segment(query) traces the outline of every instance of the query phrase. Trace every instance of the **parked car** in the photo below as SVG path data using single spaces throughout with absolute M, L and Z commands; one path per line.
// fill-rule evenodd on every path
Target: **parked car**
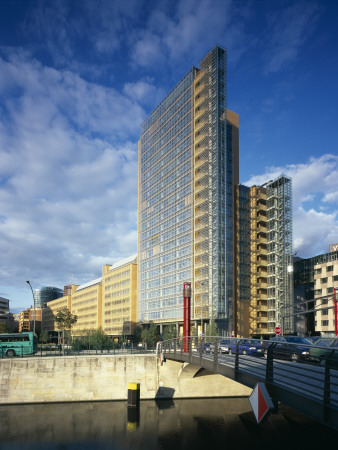
M 243 355 L 262 356 L 264 355 L 264 350 L 259 340 L 255 339 L 241 339 L 239 340 L 235 339 L 230 342 L 228 346 L 229 352 L 229 354 L 233 354 L 236 353 L 236 349 L 238 348 L 238 353 Z
M 309 352 L 310 348 L 313 343 L 308 339 L 304 337 L 294 336 L 277 336 L 267 341 L 264 342 L 264 356 L 267 357 L 267 352 L 269 347 L 274 343 L 275 344 L 272 350 L 274 358 L 287 359 L 291 359 L 292 361 L 307 360 L 309 359 Z
M 321 338 L 313 344 L 310 348 L 310 353 L 309 358 L 313 361 L 318 363 L 323 366 L 329 363 L 330 366 L 334 367 L 338 367 L 338 338 Z
M 212 343 L 210 346 L 211 352 L 213 353 L 215 349 L 215 346 L 217 346 L 218 352 L 221 353 L 228 353 L 229 351 L 229 344 L 231 341 L 231 339 L 223 339 L 216 343 Z

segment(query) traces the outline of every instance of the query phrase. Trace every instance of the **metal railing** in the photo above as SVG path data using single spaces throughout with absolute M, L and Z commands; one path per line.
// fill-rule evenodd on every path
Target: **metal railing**
M 80 346 L 67 346 L 63 349 L 61 345 L 50 346 L 44 345 L 39 345 L 37 352 L 33 353 L 25 353 L 25 346 L 19 346 L 13 347 L 15 354 L 7 354 L 8 348 L 0 347 L 0 359 L 11 358 L 26 358 L 49 357 L 73 356 L 82 355 L 104 355 L 131 354 L 156 353 L 156 344 L 147 345 L 147 347 L 140 347 L 137 345 L 131 344 L 133 345 L 122 347 L 93 345 L 87 349 Z
M 161 351 L 166 358 L 190 363 L 204 368 L 215 373 L 221 374 L 231 379 L 253 388 L 259 382 L 265 382 L 271 397 L 276 405 L 280 401 L 338 430 L 338 349 L 333 349 L 328 357 L 312 359 L 307 345 L 296 343 L 285 343 L 247 339 L 249 345 L 242 345 L 244 339 L 212 337 L 192 337 L 168 340 L 161 343 Z

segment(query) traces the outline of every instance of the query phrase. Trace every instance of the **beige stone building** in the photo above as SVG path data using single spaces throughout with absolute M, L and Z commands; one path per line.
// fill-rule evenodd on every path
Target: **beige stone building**
M 137 254 L 118 262 L 111 266 L 107 265 L 103 267 L 102 284 L 102 329 L 107 335 L 118 336 L 129 335 L 133 334 L 136 326 L 137 318 Z
M 101 328 L 108 335 L 115 337 L 129 336 L 133 334 L 136 326 L 137 318 L 137 255 L 133 255 L 112 265 L 104 265 L 102 271 L 102 277 L 81 285 L 71 285 L 65 286 L 63 297 L 49 302 L 43 312 L 43 331 L 58 331 L 53 318 L 61 308 L 67 307 L 71 313 L 77 316 L 77 321 L 73 326 L 71 332 L 73 336 L 84 336 Z
M 19 332 L 34 331 L 34 327 L 36 332 L 40 332 L 41 328 L 42 320 L 42 308 L 27 308 L 26 310 L 22 311 L 19 315 Z
M 338 259 L 325 262 L 314 265 L 314 282 L 315 306 L 316 310 L 315 315 L 315 331 L 319 332 L 323 335 L 334 336 L 335 332 L 334 296 L 334 288 L 338 289 Z
M 79 286 L 75 289 L 72 290 L 71 301 L 71 313 L 77 316 L 77 321 L 72 328 L 72 335 L 79 336 L 87 335 L 91 332 L 96 330 L 102 326 L 102 277 L 99 278 Z

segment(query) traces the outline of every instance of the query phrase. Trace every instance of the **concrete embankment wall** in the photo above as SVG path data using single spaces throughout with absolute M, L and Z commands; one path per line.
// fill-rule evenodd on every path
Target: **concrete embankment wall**
M 97 356 L 80 356 L 10 359 L 0 360 L 0 404 L 59 402 L 116 400 L 127 400 L 128 383 L 133 382 L 140 383 L 140 399 L 168 398 L 221 397 L 247 396 L 251 393 L 250 389 L 220 375 L 212 374 L 194 377 L 199 367 L 168 360 L 161 366 L 159 359 L 154 355 L 101 355 Z

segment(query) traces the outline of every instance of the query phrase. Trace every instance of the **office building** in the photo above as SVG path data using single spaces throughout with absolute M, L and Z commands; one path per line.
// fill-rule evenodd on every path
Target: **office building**
M 334 295 L 336 295 L 336 302 L 338 299 L 338 259 L 331 259 L 331 261 L 322 262 L 315 265 L 314 268 L 314 279 L 315 315 L 315 331 L 321 335 L 334 336 L 337 329 L 334 299 Z M 333 293 L 335 289 L 337 293 Z
M 53 332 L 58 330 L 57 326 L 54 320 L 54 317 L 60 309 L 66 308 L 71 312 L 71 297 L 72 291 L 79 287 L 76 285 L 67 285 L 64 289 L 64 295 L 54 300 L 48 302 L 43 310 L 42 315 L 42 331 Z
M 35 307 L 38 308 L 44 308 L 48 302 L 58 298 L 62 297 L 63 293 L 62 289 L 56 287 L 50 286 L 45 286 L 39 289 L 34 289 L 34 293 Z
M 292 253 L 292 200 L 291 179 L 283 175 L 278 178 L 263 185 L 248 187 L 241 185 L 235 187 L 234 198 L 234 335 L 239 337 L 248 336 L 266 338 L 274 334 L 276 325 L 282 327 L 285 334 L 290 334 L 294 332 L 294 323 L 289 311 L 293 304 Z
M 91 333 L 101 328 L 104 333 L 114 338 L 121 339 L 131 338 L 135 330 L 137 319 L 137 255 L 135 254 L 130 257 L 123 259 L 112 265 L 105 265 L 102 269 L 102 277 L 80 285 L 71 284 L 64 287 L 63 296 L 47 303 L 43 311 L 43 331 L 54 332 L 58 330 L 53 318 L 59 310 L 66 307 L 73 314 L 77 316 L 77 321 L 72 327 L 71 336 L 87 336 Z
M 36 334 L 40 334 L 42 325 L 42 308 L 27 308 L 26 310 L 22 311 L 19 315 L 19 332 L 32 331 L 35 329 Z
M 182 296 L 183 282 L 192 282 L 191 316 L 201 331 L 202 325 L 211 319 L 215 320 L 220 330 L 230 334 L 233 326 L 233 220 L 232 216 L 233 186 L 238 183 L 238 115 L 226 109 L 226 51 L 217 45 L 202 60 L 199 68 L 193 67 L 156 108 L 144 122 L 139 143 L 139 171 L 138 274 L 139 286 L 138 293 L 139 321 L 147 323 L 152 322 L 159 323 L 178 322 L 183 320 L 183 303 Z
M 130 257 L 122 260 L 110 266 L 108 265 L 103 267 L 102 284 L 102 328 L 105 333 L 112 336 L 117 337 L 129 336 L 133 334 L 135 330 L 137 319 L 137 255 L 135 254 Z
M 13 326 L 13 320 L 9 310 L 9 300 L 5 298 L 1 297 L 0 298 L 0 333 L 2 332 L 9 331 Z
M 267 224 L 267 322 L 269 334 L 274 334 L 275 327 L 279 326 L 284 334 L 294 334 L 293 299 L 293 268 L 292 245 L 292 182 L 290 178 L 283 175 L 274 180 L 266 184 Z
M 77 336 L 86 336 L 90 333 L 99 329 L 102 325 L 102 277 L 81 285 L 73 289 L 71 297 L 71 313 L 77 316 L 77 322 L 72 327 L 72 335 Z

